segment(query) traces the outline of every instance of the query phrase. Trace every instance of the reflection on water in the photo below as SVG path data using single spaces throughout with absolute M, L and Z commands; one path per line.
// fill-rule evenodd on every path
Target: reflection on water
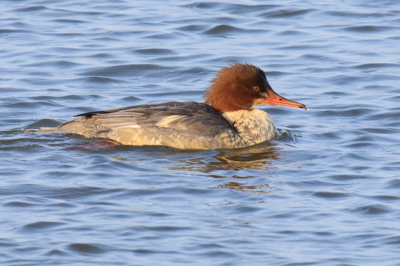
M 217 178 L 229 178 L 241 179 L 241 182 L 228 181 L 220 184 L 213 188 L 227 188 L 242 192 L 246 192 L 258 194 L 265 194 L 270 192 L 265 188 L 269 188 L 269 184 L 250 185 L 243 180 L 256 178 L 256 176 L 248 175 L 230 175 L 228 171 L 251 170 L 262 170 L 266 171 L 277 168 L 273 165 L 273 161 L 279 161 L 281 156 L 280 151 L 283 148 L 277 147 L 277 143 L 266 142 L 261 144 L 245 148 L 219 151 L 218 154 L 212 156 L 206 155 L 202 157 L 176 160 L 180 165 L 170 166 L 167 168 L 171 170 L 190 171 L 204 173 L 212 173 L 207 175 L 208 177 Z
M 227 188 L 243 192 L 246 192 L 258 194 L 265 194 L 269 193 L 269 191 L 265 191 L 261 189 L 269 188 L 269 185 L 267 184 L 258 185 L 254 186 L 250 185 L 247 185 L 243 183 L 233 182 L 226 182 L 228 183 L 221 184 L 215 187 L 216 188 Z
M 254 146 L 237 149 L 215 151 L 202 151 L 196 150 L 187 151 L 161 146 L 136 146 L 122 145 L 114 146 L 115 143 L 109 143 L 108 140 L 94 139 L 81 139 L 86 141 L 82 145 L 64 148 L 71 151 L 76 150 L 89 153 L 100 153 L 105 154 L 114 160 L 126 162 L 136 166 L 139 164 L 147 164 L 156 158 L 154 158 L 155 153 L 159 159 L 167 159 L 167 164 L 159 167 L 174 171 L 183 171 L 196 172 L 202 176 L 220 179 L 230 178 L 228 182 L 222 183 L 213 188 L 229 188 L 237 191 L 261 194 L 270 193 L 264 189 L 271 187 L 267 184 L 263 184 L 251 185 L 244 181 L 257 178 L 257 175 L 253 175 L 248 171 L 243 172 L 239 170 L 259 170 L 266 171 L 278 169 L 273 161 L 280 161 L 282 156 L 282 147 L 279 147 L 277 142 L 273 141 L 269 142 L 265 142 Z M 231 181 L 232 178 L 237 179 L 241 182 Z M 148 151 L 152 156 L 147 157 Z M 236 174 L 231 174 L 232 170 Z M 135 157 L 126 157 L 131 155 Z
M 267 170 L 276 169 L 272 161 L 279 161 L 281 156 L 280 152 L 283 148 L 276 146 L 278 145 L 275 141 L 270 142 L 268 141 L 254 146 L 237 149 L 213 151 L 191 150 L 180 150 L 163 146 L 140 146 L 118 145 L 116 142 L 104 139 L 88 139 L 78 136 L 76 137 L 84 141 L 82 145 L 76 145 L 64 148 L 66 150 L 78 150 L 91 153 L 102 152 L 106 149 L 114 149 L 115 152 L 124 152 L 132 150 L 144 154 L 148 151 L 153 153 L 156 152 L 159 157 L 167 157 L 170 161 L 178 163 L 172 166 L 167 166 L 168 169 L 173 170 L 195 171 L 196 172 L 207 173 L 230 170 L 234 171 L 245 170 Z M 141 158 L 130 159 L 120 155 L 112 155 L 111 157 L 120 161 L 142 161 L 147 159 Z M 217 178 L 225 176 L 212 175 Z M 247 178 L 243 177 L 236 176 L 239 178 Z M 149 160 L 155 158 L 151 157 Z
M 213 155 L 211 159 L 209 155 L 202 157 L 192 158 L 180 160 L 176 160 L 181 164 L 171 167 L 167 167 L 171 170 L 177 170 L 196 171 L 204 173 L 208 173 L 221 170 L 231 170 L 236 171 L 244 169 L 251 170 L 268 170 L 274 168 L 271 162 L 280 160 L 280 154 L 279 152 L 281 148 L 277 147 L 277 143 L 266 142 L 261 144 L 249 147 L 238 149 L 220 151 L 217 155 Z
M 269 193 L 269 184 L 250 184 L 244 181 L 257 178 L 255 175 L 251 175 L 249 171 L 241 172 L 237 172 L 240 170 L 257 170 L 268 171 L 276 168 L 272 162 L 281 160 L 281 152 L 282 148 L 277 146 L 277 142 L 266 142 L 254 146 L 238 149 L 215 151 L 185 151 L 173 149 L 166 147 L 145 147 L 153 150 L 152 154 L 154 157 L 154 150 L 158 150 L 158 156 L 168 159 L 168 164 L 162 167 L 166 168 L 171 171 L 185 171 L 196 172 L 202 176 L 221 179 L 229 178 L 229 182 L 224 182 L 212 188 L 227 188 L 242 192 L 247 192 L 259 194 L 264 194 Z M 141 158 L 131 159 L 119 155 L 111 157 L 120 161 L 131 161 L 135 164 L 139 163 L 145 163 L 146 159 Z M 116 149 L 121 149 L 128 148 L 127 146 L 121 146 Z M 143 149 L 143 147 L 130 147 L 133 149 Z M 240 179 L 240 182 L 232 181 L 232 178 L 236 179 Z M 147 160 L 154 160 L 153 156 Z M 237 174 L 233 174 L 229 171 L 233 171 Z

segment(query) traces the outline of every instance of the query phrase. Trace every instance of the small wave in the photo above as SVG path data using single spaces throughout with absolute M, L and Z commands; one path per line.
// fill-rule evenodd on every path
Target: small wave
M 75 62 L 64 60 L 56 60 L 54 61 L 48 61 L 32 64 L 27 65 L 25 66 L 34 67 L 58 67 L 67 68 L 77 66 L 80 64 Z
M 134 51 L 141 54 L 150 55 L 169 55 L 174 54 L 176 53 L 169 49 L 161 49 L 154 48 L 150 49 L 138 49 Z
M 69 249 L 76 252 L 85 254 L 95 254 L 104 253 L 105 251 L 105 250 L 97 245 L 84 243 L 74 243 L 69 245 Z
M 383 68 L 394 67 L 398 67 L 400 66 L 399 64 L 389 63 L 366 63 L 368 64 L 363 64 L 355 66 L 355 68 L 362 69 L 374 69 Z
M 314 192 L 313 195 L 320 198 L 331 199 L 343 198 L 348 197 L 348 194 L 346 193 L 339 192 L 321 191 L 317 191 L 319 192 Z
M 297 142 L 301 135 L 294 133 L 288 129 L 278 129 L 278 136 L 276 138 L 277 140 L 285 142 Z
M 36 6 L 33 6 L 21 8 L 16 9 L 13 11 L 20 12 L 31 12 L 43 10 L 48 8 L 47 7 L 40 5 Z
M 361 26 L 347 27 L 343 28 L 344 30 L 352 32 L 363 33 L 372 33 L 381 32 L 393 29 L 393 27 L 381 26 L 367 25 L 363 25 L 365 26 Z
M 258 12 L 270 9 L 279 7 L 279 5 L 269 4 L 258 4 L 254 5 L 246 4 L 234 4 L 230 3 L 210 2 L 198 2 L 187 5 L 184 5 L 184 7 L 200 9 L 206 9 L 219 10 L 223 10 L 224 12 L 228 11 L 229 13 L 236 14 L 248 14 L 252 12 Z
M 52 21 L 56 22 L 61 23 L 76 24 L 87 23 L 86 21 L 73 19 L 56 19 Z
M 325 14 L 337 17 L 344 18 L 361 18 L 380 17 L 384 17 L 385 15 L 385 14 L 378 12 L 360 12 L 342 11 L 326 11 Z
M 154 75 L 154 71 L 161 71 L 167 69 L 164 67 L 159 65 L 149 64 L 128 64 L 126 65 L 120 65 L 100 68 L 95 70 L 89 71 L 82 73 L 82 75 L 89 76 L 105 76 L 107 77 L 112 76 L 133 76 L 140 75 L 147 72 L 151 71 Z
M 313 11 L 315 10 L 311 9 L 307 9 L 295 10 L 290 10 L 284 9 L 286 10 L 271 11 L 267 12 L 260 16 L 263 16 L 261 17 L 274 18 L 286 18 L 295 17 L 299 16 L 304 15 Z
M 204 31 L 206 27 L 207 26 L 202 25 L 198 25 L 192 24 L 193 25 L 189 25 L 178 27 L 177 29 L 181 31 L 189 32 Z
M 224 4 L 223 3 L 211 2 L 195 2 L 197 3 L 193 3 L 186 5 L 183 6 L 186 7 L 193 8 L 206 9 L 215 9 L 215 8 L 220 6 Z
M 322 117 L 357 117 L 375 112 L 375 110 L 371 108 L 352 108 L 346 109 L 340 108 L 342 109 L 332 110 L 317 111 L 317 114 Z
M 69 254 L 65 252 L 58 249 L 54 249 L 45 254 L 48 256 L 66 256 Z
M 115 79 L 106 77 L 102 77 L 93 76 L 85 78 L 85 82 L 86 81 L 90 83 L 120 83 L 124 81 L 117 79 Z
M 21 229 L 30 231 L 35 230 L 47 230 L 47 229 L 61 225 L 65 224 L 60 222 L 59 222 L 41 221 L 40 222 L 36 222 L 28 224 L 27 224 Z
M 369 215 L 378 215 L 385 214 L 391 212 L 391 210 L 386 206 L 382 204 L 373 204 L 371 205 L 367 205 L 361 206 L 351 210 L 353 212 L 358 212 Z
M 56 127 L 60 125 L 62 123 L 56 120 L 50 119 L 41 119 L 37 121 L 34 121 L 36 122 L 30 124 L 26 126 L 27 129 L 31 129 L 45 127 Z
M 4 105 L 9 108 L 24 109 L 30 109 L 38 107 L 49 106 L 60 106 L 57 104 L 52 102 L 44 101 L 29 102 L 23 101 L 19 101 L 19 102 L 7 104 L 8 105 Z
M 204 34 L 211 35 L 219 35 L 231 33 L 240 33 L 244 32 L 249 33 L 253 33 L 262 32 L 261 30 L 245 29 L 224 24 L 216 26 L 215 26 L 208 30 L 204 32 Z
M 0 29 L 0 34 L 16 33 L 25 33 L 30 32 L 26 30 L 12 29 Z

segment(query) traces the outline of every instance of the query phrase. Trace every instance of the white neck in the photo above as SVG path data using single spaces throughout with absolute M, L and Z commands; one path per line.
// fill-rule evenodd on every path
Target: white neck
M 242 139 L 250 145 L 253 145 L 271 139 L 275 136 L 276 132 L 276 128 L 273 121 L 267 113 L 258 109 L 252 108 L 252 110 L 242 110 L 231 112 L 226 112 L 222 114 L 237 130 Z

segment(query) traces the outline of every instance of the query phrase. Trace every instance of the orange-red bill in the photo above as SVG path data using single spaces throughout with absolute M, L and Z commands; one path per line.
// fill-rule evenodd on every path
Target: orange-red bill
M 264 101 L 269 104 L 274 105 L 284 106 L 301 108 L 306 109 L 307 109 L 305 105 L 294 101 L 289 100 L 277 94 L 273 91 L 272 90 L 268 90 L 269 96 L 271 97 L 267 98 L 263 98 Z

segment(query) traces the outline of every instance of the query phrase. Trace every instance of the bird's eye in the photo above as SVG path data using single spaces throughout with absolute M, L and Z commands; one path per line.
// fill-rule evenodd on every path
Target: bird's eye
M 260 90 L 258 86 L 255 86 L 253 89 L 258 92 Z

